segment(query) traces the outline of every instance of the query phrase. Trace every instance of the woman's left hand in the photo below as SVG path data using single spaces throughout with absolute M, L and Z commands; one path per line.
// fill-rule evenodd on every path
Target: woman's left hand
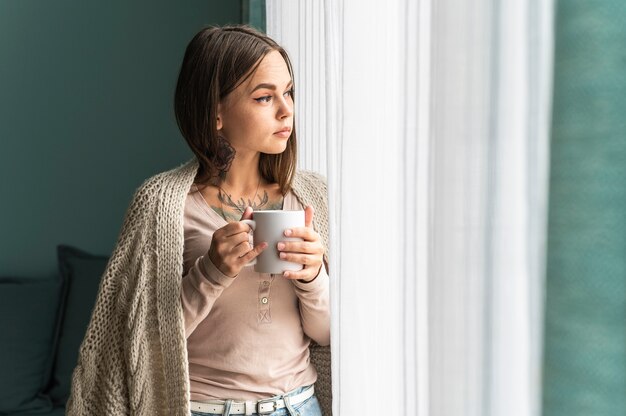
M 283 234 L 287 237 L 296 237 L 301 238 L 305 241 L 287 241 L 279 242 L 277 246 L 281 259 L 296 263 L 303 264 L 304 268 L 299 271 L 287 271 L 282 274 L 285 278 L 309 282 L 315 279 L 318 275 L 323 265 L 323 260 L 324 248 L 321 241 L 320 235 L 314 231 L 312 223 L 314 214 L 314 210 L 312 206 L 305 207 L 305 227 L 298 227 L 285 230 Z

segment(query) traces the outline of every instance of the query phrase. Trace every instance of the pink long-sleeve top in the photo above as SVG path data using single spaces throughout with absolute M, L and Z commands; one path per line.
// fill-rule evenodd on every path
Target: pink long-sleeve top
M 220 272 L 210 259 L 208 253 L 213 232 L 228 223 L 208 205 L 200 192 L 192 192 L 196 189 L 193 185 L 185 201 L 184 218 L 184 271 L 181 296 L 184 315 L 190 378 L 191 400 L 226 399 L 256 400 L 284 393 L 301 386 L 312 384 L 316 381 L 317 373 L 309 359 L 309 345 L 311 338 L 321 345 L 328 345 L 330 341 L 329 288 L 328 276 L 324 266 L 313 282 L 305 283 L 286 279 L 281 276 L 255 272 L 253 267 L 244 267 L 236 278 L 231 278 Z M 290 191 L 284 198 L 283 210 L 303 210 L 302 205 Z

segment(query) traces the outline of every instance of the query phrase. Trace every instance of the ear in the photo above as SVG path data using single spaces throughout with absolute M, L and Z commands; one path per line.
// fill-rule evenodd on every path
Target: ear
M 216 128 L 218 131 L 222 129 L 223 127 L 221 112 L 222 108 L 221 103 L 218 103 L 217 110 L 217 115 Z

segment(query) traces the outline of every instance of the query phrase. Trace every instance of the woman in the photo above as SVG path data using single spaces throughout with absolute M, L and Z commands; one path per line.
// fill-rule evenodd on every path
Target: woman
M 325 411 L 329 415 L 328 363 L 329 319 L 327 252 L 328 225 L 325 182 L 316 174 L 295 171 L 296 155 L 293 97 L 293 75 L 287 53 L 270 38 L 245 25 L 203 29 L 188 45 L 180 72 L 175 97 L 175 111 L 180 130 L 196 157 L 184 165 L 148 179 L 137 191 L 128 210 L 116 247 L 104 274 L 93 315 L 81 349 L 66 412 L 70 415 L 116 414 L 201 415 L 268 414 L 275 415 L 322 415 L 314 389 L 318 375 L 312 362 L 323 363 Z M 268 247 L 263 241 L 253 247 L 248 242 L 249 227 L 238 220 L 253 218 L 253 209 L 305 209 L 305 227 L 291 229 L 285 234 L 304 241 L 278 243 L 282 259 L 303 264 L 302 271 L 273 275 L 257 273 L 246 265 Z M 311 339 L 325 347 L 309 346 Z

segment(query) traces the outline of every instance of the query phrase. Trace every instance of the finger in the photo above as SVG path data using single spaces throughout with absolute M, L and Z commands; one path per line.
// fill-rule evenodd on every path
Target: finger
M 235 234 L 233 235 L 228 237 L 222 241 L 223 244 L 231 248 L 231 251 L 235 247 L 242 243 L 250 241 L 249 240 L 249 233 L 244 232 L 242 233 Z
M 311 281 L 319 275 L 322 266 L 320 264 L 320 267 L 316 269 L 314 268 L 305 268 L 299 271 L 285 271 L 282 276 L 287 279 L 294 280 L 298 280 Z M 318 270 L 315 273 L 314 270 Z
M 283 273 L 283 277 L 290 280 L 295 280 L 299 279 L 304 280 L 309 280 L 313 277 L 309 277 L 310 272 L 302 270 L 300 271 L 287 271 Z
M 292 238 L 301 238 L 307 241 L 315 241 L 319 240 L 319 236 L 312 228 L 306 227 L 293 227 L 295 228 L 286 229 L 284 232 L 284 236 Z
M 266 242 L 262 242 L 254 247 L 255 248 L 248 252 L 244 255 L 240 257 L 240 262 L 244 264 L 244 265 L 248 263 L 258 256 L 258 255 L 266 249 L 268 245 Z
M 215 243 L 214 248 L 217 253 L 223 258 L 231 255 L 234 248 L 240 244 L 248 241 L 248 234 L 244 233 L 240 233 L 240 234 L 229 237 L 223 238 L 214 241 Z
M 233 247 L 231 253 L 238 258 L 243 256 L 255 248 L 253 246 L 249 241 L 244 241 Z
M 252 219 L 252 217 L 253 209 L 249 206 L 245 208 L 245 209 L 240 220 L 240 221 L 244 219 Z
M 249 225 L 242 222 L 232 222 L 227 225 L 223 227 L 220 230 L 216 231 L 216 233 L 221 230 L 222 237 L 229 237 L 241 233 L 249 233 L 251 229 Z
M 280 251 L 297 253 L 314 254 L 321 254 L 321 246 L 317 242 L 295 241 L 285 241 L 277 243 L 277 249 Z
M 313 228 L 312 227 L 312 223 L 314 215 L 314 208 L 310 205 L 305 208 L 305 227 Z
M 279 256 L 281 260 L 283 260 L 307 266 L 313 265 L 320 262 L 320 256 L 318 255 L 303 254 L 299 253 L 294 253 L 280 252 Z

